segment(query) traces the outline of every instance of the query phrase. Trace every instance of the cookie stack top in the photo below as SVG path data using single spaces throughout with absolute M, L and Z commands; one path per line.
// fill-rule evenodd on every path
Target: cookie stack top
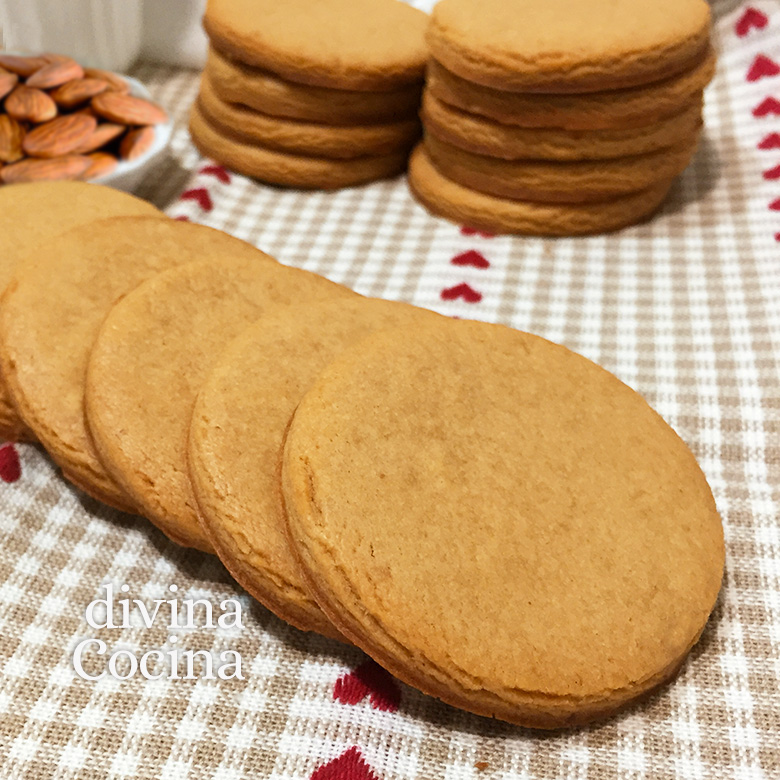
M 632 0 L 544 0 L 486 0 L 444 0 L 436 6 L 427 34 L 431 55 L 422 113 L 427 143 L 412 157 L 411 188 L 430 209 L 448 217 L 507 233 L 577 234 L 613 229 L 639 220 L 658 208 L 675 177 L 688 165 L 696 149 L 701 126 L 702 91 L 714 73 L 715 59 L 710 46 L 710 10 L 704 0 L 663 0 L 651 3 Z
M 192 138 L 201 151 L 238 171 L 270 183 L 307 188 L 334 188 L 358 184 L 398 173 L 405 167 L 409 150 L 419 136 L 418 110 L 427 54 L 424 34 L 428 16 L 397 0 L 325 0 L 314 5 L 298 0 L 281 4 L 260 0 L 210 0 L 203 23 L 212 45 L 198 100 L 191 117 Z

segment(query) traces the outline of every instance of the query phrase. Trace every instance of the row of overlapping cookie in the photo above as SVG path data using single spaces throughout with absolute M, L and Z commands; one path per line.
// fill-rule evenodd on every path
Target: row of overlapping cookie
M 513 233 L 580 234 L 612 229 L 638 221 L 656 210 L 697 149 L 702 123 L 703 90 L 714 74 L 715 58 L 709 42 L 710 12 L 704 0 L 586 3 L 575 0 L 441 0 L 430 18 L 397 0 L 328 0 L 312 12 L 311 4 L 294 2 L 270 8 L 247 0 L 210 0 L 204 21 L 213 45 L 191 120 L 191 136 L 200 150 L 238 171 L 277 185 L 332 189 L 394 175 L 403 169 L 420 130 L 416 114 L 428 64 L 421 114 L 426 138 L 410 158 L 410 185 L 417 198 L 434 213 L 481 228 Z
M 241 585 L 274 613 L 298 627 L 354 642 L 401 679 L 456 706 L 528 726 L 548 728 L 586 722 L 616 710 L 671 678 L 700 634 L 717 596 L 723 564 L 723 531 L 709 488 L 690 451 L 637 394 L 598 366 L 556 344 L 505 327 L 448 318 L 402 303 L 365 298 L 320 276 L 282 265 L 250 245 L 210 228 L 167 219 L 147 203 L 95 185 L 63 182 L 16 186 L 0 192 L 0 287 L 1 434 L 39 439 L 69 481 L 102 502 L 146 517 L 178 544 L 216 553 Z M 32 212 L 31 203 L 49 216 L 43 223 Z

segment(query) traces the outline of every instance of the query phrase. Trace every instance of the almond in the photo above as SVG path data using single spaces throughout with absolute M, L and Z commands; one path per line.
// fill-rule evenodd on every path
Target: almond
M 43 58 L 39 57 L 26 57 L 4 54 L 0 54 L 0 66 L 9 71 L 25 78 L 29 77 L 38 70 L 47 64 Z
M 51 96 L 58 105 L 66 109 L 71 109 L 85 102 L 95 96 L 105 91 L 109 88 L 109 83 L 101 79 L 89 78 L 81 78 L 72 80 L 60 86 L 51 93 Z
M 77 179 L 90 167 L 90 160 L 87 156 L 70 155 L 47 160 L 31 159 L 21 161 L 4 167 L 0 173 L 3 182 L 7 184 L 36 181 L 72 179 Z
M 97 119 L 83 114 L 75 114 L 60 117 L 37 127 L 29 132 L 23 140 L 23 150 L 30 157 L 54 158 L 69 154 L 82 145 L 87 138 L 91 136 L 97 126 Z
M 57 108 L 50 96 L 41 90 L 19 85 L 15 88 L 5 100 L 5 109 L 7 114 L 20 121 L 29 121 L 37 124 L 48 121 L 57 116 Z
M 81 175 L 81 180 L 88 180 L 102 177 L 112 173 L 116 168 L 118 164 L 117 158 L 113 155 L 103 152 L 98 152 L 88 155 L 91 164 Z
M 168 122 L 167 113 L 159 106 L 149 101 L 128 95 L 115 92 L 106 92 L 92 99 L 91 105 L 98 115 L 110 121 L 131 125 L 153 125 Z
M 52 62 L 39 69 L 27 79 L 27 86 L 35 88 L 45 89 L 49 89 L 61 86 L 71 80 L 83 78 L 84 74 L 83 68 L 76 61 L 69 59 Z
M 15 74 L 8 71 L 0 70 L 0 100 L 2 100 L 7 94 L 11 92 L 18 82 L 18 76 Z
M 120 136 L 126 130 L 126 126 L 110 123 L 105 123 L 97 126 L 91 135 L 85 139 L 83 143 L 73 150 L 74 153 L 81 154 L 89 153 L 101 148 Z
M 125 160 L 135 160 L 147 153 L 153 145 L 155 137 L 155 128 L 151 126 L 146 126 L 129 131 L 126 136 L 122 139 L 119 150 L 121 158 Z
M 22 144 L 24 137 L 24 128 L 14 119 L 7 115 L 0 115 L 0 161 L 11 163 L 21 160 L 24 155 L 22 148 Z
M 86 77 L 99 79 L 105 81 L 109 84 L 109 90 L 124 93 L 129 93 L 129 84 L 123 79 L 117 75 L 109 71 L 93 68 L 85 68 L 84 72 Z

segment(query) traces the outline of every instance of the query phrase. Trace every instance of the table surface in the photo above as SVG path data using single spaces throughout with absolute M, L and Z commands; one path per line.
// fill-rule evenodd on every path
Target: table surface
M 548 736 L 459 712 L 388 678 L 357 650 L 288 627 L 242 593 L 215 558 L 174 546 L 146 522 L 103 507 L 66 485 L 39 447 L 0 448 L 0 778 L 45 778 L 366 778 L 780 778 L 780 282 L 780 74 L 780 9 L 768 0 L 745 3 L 724 0 L 713 4 L 719 71 L 707 93 L 705 135 L 700 151 L 652 222 L 605 236 L 558 240 L 485 236 L 432 217 L 413 201 L 403 178 L 336 193 L 306 193 L 263 186 L 201 159 L 188 139 L 185 117 L 197 91 L 197 73 L 143 65 L 133 71 L 172 112 L 177 122 L 168 156 L 144 183 L 141 193 L 173 215 L 223 229 L 266 250 L 287 264 L 312 270 L 367 295 L 407 301 L 451 315 L 506 323 L 562 343 L 603 365 L 645 396 L 691 447 L 709 480 L 724 522 L 727 550 L 725 583 L 710 623 L 677 680 L 645 703 L 598 726 Z M 80 639 L 95 638 L 136 651 L 169 647 L 165 624 L 96 630 L 85 623 L 85 609 L 107 583 L 130 585 L 130 598 L 169 598 L 168 585 L 177 584 L 180 598 L 237 599 L 244 609 L 244 627 L 180 631 L 180 648 L 240 651 L 245 680 L 84 680 L 75 675 L 71 655 Z

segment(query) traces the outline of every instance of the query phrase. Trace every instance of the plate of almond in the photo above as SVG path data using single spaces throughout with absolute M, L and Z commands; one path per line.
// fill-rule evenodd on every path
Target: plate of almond
M 172 124 L 165 109 L 150 100 L 150 94 L 142 84 L 131 77 L 82 66 L 70 57 L 55 54 L 21 55 L 0 52 L 0 185 L 20 182 L 71 179 L 92 181 L 130 191 L 138 184 L 154 159 L 163 151 L 170 137 Z

